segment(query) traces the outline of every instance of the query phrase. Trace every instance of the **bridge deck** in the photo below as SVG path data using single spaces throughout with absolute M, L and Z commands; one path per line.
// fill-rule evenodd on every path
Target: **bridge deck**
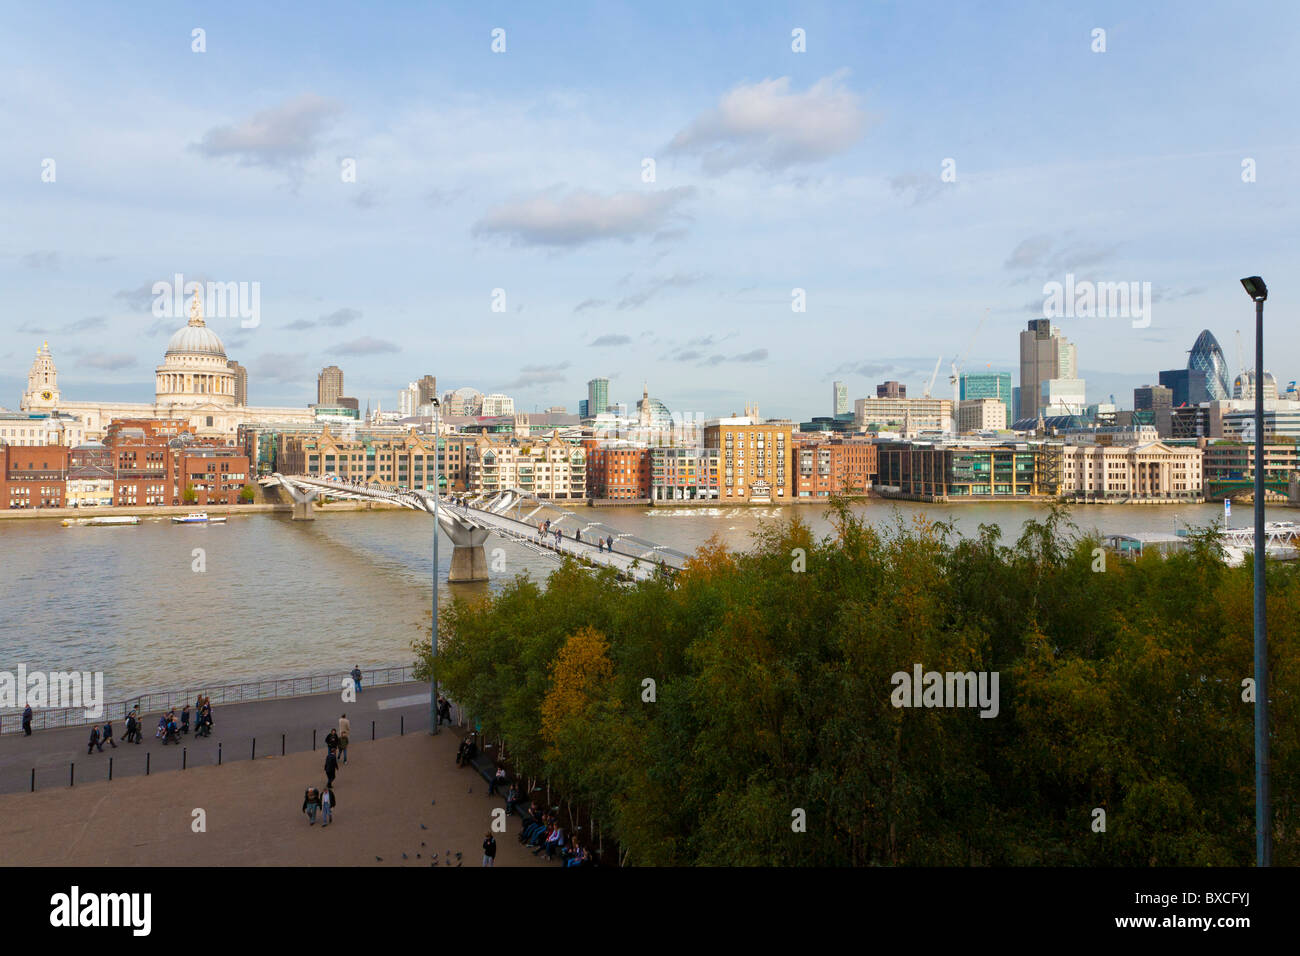
M 437 497 L 441 522 L 457 521 L 504 537 L 534 552 L 558 559 L 569 556 L 595 564 L 614 568 L 621 575 L 638 580 L 652 577 L 660 565 L 670 570 L 681 570 L 688 555 L 598 522 L 584 519 L 556 502 L 539 499 L 518 489 L 505 489 L 495 493 L 454 498 Z M 261 482 L 287 485 L 298 494 L 319 493 L 338 498 L 384 502 L 432 514 L 434 498 L 433 491 L 382 488 L 312 475 L 276 475 Z M 550 533 L 541 534 L 538 527 L 550 519 Z M 613 538 L 612 550 L 597 543 Z M 574 537 L 575 530 L 582 535 L 580 540 Z M 558 540 L 553 532 L 562 531 Z

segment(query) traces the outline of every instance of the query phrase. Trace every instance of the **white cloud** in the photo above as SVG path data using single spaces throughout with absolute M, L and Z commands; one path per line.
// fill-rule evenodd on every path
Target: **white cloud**
M 529 198 L 506 203 L 492 209 L 473 227 L 476 235 L 504 235 L 521 244 L 571 247 L 606 239 L 631 240 L 639 236 L 654 235 L 673 215 L 676 207 L 695 193 L 690 186 L 656 191 L 626 191 L 604 196 L 587 190 L 574 190 L 563 194 L 557 187 Z
M 863 136 L 870 120 L 860 106 L 856 95 L 838 83 L 843 73 L 822 78 L 803 93 L 791 92 L 789 76 L 738 85 L 723 96 L 717 107 L 702 114 L 670 141 L 668 152 L 700 156 L 704 171 L 715 174 L 746 166 L 778 170 L 801 164 L 818 162 L 849 148 Z

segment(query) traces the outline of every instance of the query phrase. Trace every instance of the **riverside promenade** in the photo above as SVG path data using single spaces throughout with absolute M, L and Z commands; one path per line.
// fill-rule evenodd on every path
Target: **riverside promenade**
M 113 720 L 117 749 L 107 745 L 91 754 L 86 754 L 91 725 L 35 731 L 31 737 L 10 733 L 0 736 L 0 794 L 31 790 L 33 769 L 36 790 L 73 787 L 108 779 L 111 766 L 113 780 L 136 775 L 155 774 L 214 765 L 313 750 L 313 732 L 320 761 L 325 759 L 324 739 L 345 711 L 351 723 L 353 744 L 372 739 L 372 722 L 375 739 L 429 730 L 429 687 L 422 683 L 402 683 L 363 689 L 355 702 L 342 703 L 341 691 L 213 706 L 214 726 L 210 737 L 183 736 L 181 744 L 164 745 L 155 735 L 159 713 L 145 713 L 142 743 L 124 744 L 125 720 Z
M 0 865 L 144 865 L 153 866 L 234 865 L 430 865 L 436 852 L 439 866 L 479 866 L 482 839 L 503 799 L 486 797 L 487 785 L 477 771 L 454 764 L 459 735 L 445 727 L 438 737 L 428 735 L 428 685 L 407 683 L 364 692 L 357 702 L 342 706 L 337 693 L 216 707 L 211 740 L 186 738 L 187 768 L 181 771 L 180 748 L 148 737 L 142 745 L 126 744 L 86 757 L 83 728 L 0 739 L 5 784 L 24 766 L 37 765 L 37 791 L 9 785 L 0 797 Z M 301 807 L 305 788 L 324 785 L 324 736 L 345 709 L 353 727 L 348 763 L 340 767 L 334 786 L 340 804 L 331 827 L 309 826 Z M 516 843 L 517 820 L 497 836 L 497 865 L 547 865 Z M 192 830 L 196 808 L 204 811 L 206 832 Z M 75 785 L 68 786 L 68 761 L 77 762 Z M 107 779 L 107 759 L 115 756 L 112 782 Z M 318 731 L 318 750 L 311 751 L 311 729 Z M 145 753 L 151 753 L 149 776 L 143 771 Z M 257 757 L 250 756 L 253 736 L 259 741 Z M 222 745 L 222 765 L 216 765 L 217 742 Z M 286 733 L 285 756 L 281 756 L 280 733 Z M 375 720 L 376 740 L 370 740 L 370 720 Z

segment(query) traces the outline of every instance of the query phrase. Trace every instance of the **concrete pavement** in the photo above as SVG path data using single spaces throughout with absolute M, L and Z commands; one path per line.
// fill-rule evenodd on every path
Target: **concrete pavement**
M 437 853 L 438 868 L 480 865 L 482 840 L 503 800 L 486 796 L 487 785 L 475 770 L 454 765 L 458 734 L 418 732 L 401 737 L 355 741 L 334 785 L 340 806 L 330 827 L 310 826 L 301 809 L 305 787 L 323 785 L 323 752 L 302 752 L 216 766 L 0 796 L 0 866 L 229 866 L 258 865 L 429 866 Z M 552 866 L 517 843 L 518 819 L 497 836 L 497 866 Z M 202 832 L 194 830 L 199 818 L 206 824 Z
M 145 774 L 147 753 L 149 774 L 180 771 L 183 757 L 188 770 L 218 763 L 218 744 L 222 764 L 250 760 L 256 739 L 256 756 L 281 755 L 282 733 L 286 755 L 311 750 L 313 729 L 321 762 L 324 758 L 324 738 L 344 711 L 349 715 L 353 742 L 370 741 L 373 723 L 376 738 L 400 735 L 401 731 L 426 735 L 429 727 L 428 684 L 407 683 L 364 689 L 355 702 L 343 703 L 340 692 L 213 706 L 214 725 L 211 737 L 195 738 L 192 732 L 182 738 L 182 745 L 164 745 L 154 736 L 159 714 L 145 714 L 144 740 L 140 745 L 124 743 L 125 721 L 113 721 L 117 746 L 86 754 L 90 726 L 33 732 L 31 738 L 20 734 L 0 736 L 0 794 L 30 791 L 33 767 L 36 773 L 36 789 L 68 788 L 71 777 L 76 787 L 108 779 L 110 757 L 113 780 Z

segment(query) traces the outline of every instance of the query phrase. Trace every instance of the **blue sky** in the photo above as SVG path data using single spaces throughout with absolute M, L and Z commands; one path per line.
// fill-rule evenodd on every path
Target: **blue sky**
M 1122 405 L 1161 368 L 1181 367 L 1200 328 L 1213 329 L 1233 363 L 1237 328 L 1250 352 L 1252 307 L 1236 280 L 1257 272 L 1271 283 L 1267 363 L 1283 382 L 1300 376 L 1293 290 L 1300 142 L 1296 131 L 1300 8 L 1288 3 L 1089 3 L 619 4 L 362 5 L 325 3 L 290 13 L 252 4 L 4 5 L 0 18 L 0 234 L 0 405 L 15 408 L 35 346 L 50 340 L 66 399 L 148 400 L 168 334 L 184 320 L 151 316 L 149 286 L 170 276 L 261 284 L 261 324 L 211 319 L 231 355 L 249 368 L 253 404 L 312 402 L 319 368 L 340 364 L 348 394 L 393 408 L 399 386 L 432 372 L 443 389 L 465 385 L 514 395 L 520 408 L 577 405 L 591 376 L 611 377 L 611 400 L 634 402 L 643 382 L 674 410 L 726 415 L 755 400 L 765 415 L 827 415 L 835 378 L 859 398 L 890 377 L 919 391 L 942 354 L 938 393 L 946 395 L 949 363 L 971 343 L 964 368 L 1016 371 L 1018 332 L 1041 311 L 1045 281 L 1150 281 L 1155 297 L 1149 329 L 1119 318 L 1058 320 L 1077 347 L 1091 402 L 1114 392 Z M 807 312 L 791 312 L 792 289 L 806 290 Z M 191 52 L 193 28 L 206 30 L 206 53 Z M 805 30 L 807 52 L 791 51 L 792 29 Z M 505 29 L 506 52 L 492 53 L 492 29 Z M 343 160 L 356 160 L 356 183 L 341 180 Z M 1092 52 L 1094 28 L 1106 30 L 1106 52 Z M 505 289 L 506 312 L 492 312 L 493 289 Z M 56 181 L 41 182 L 42 160 L 53 158 Z M 1243 159 L 1255 160 L 1256 182 L 1242 182 Z M 956 182 L 941 182 L 944 159 L 955 161 Z M 643 159 L 655 159 L 655 182 L 643 182 Z

